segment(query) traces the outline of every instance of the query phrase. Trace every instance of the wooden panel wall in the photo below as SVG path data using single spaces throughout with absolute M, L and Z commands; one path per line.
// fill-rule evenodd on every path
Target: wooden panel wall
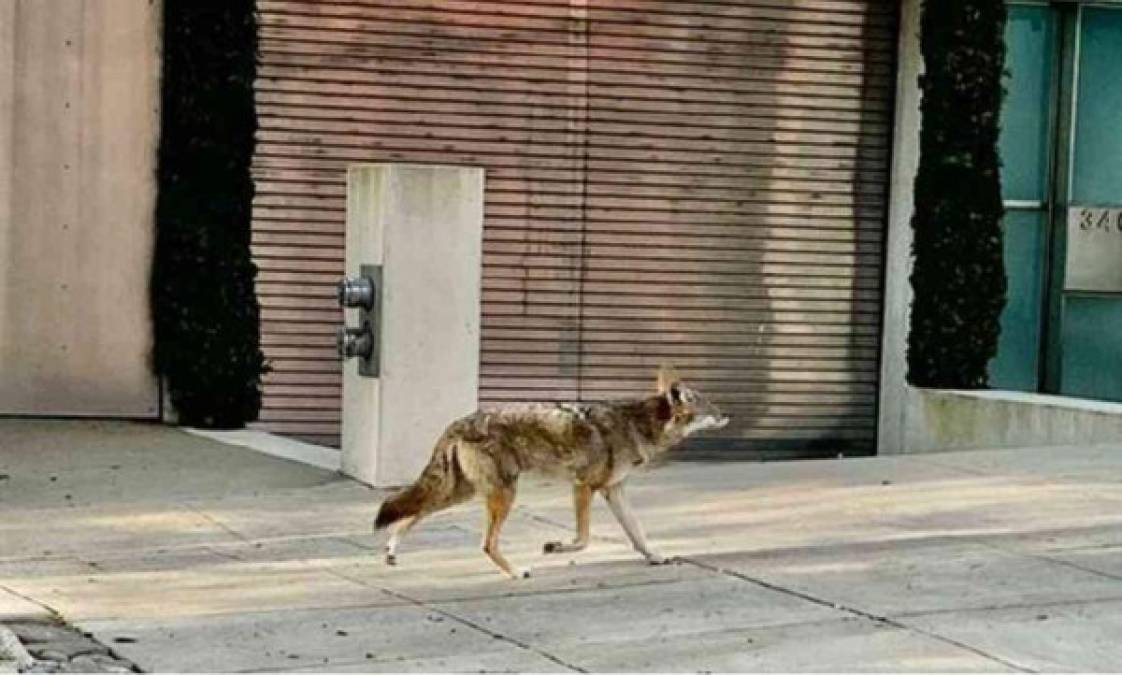
M 343 169 L 350 162 L 397 161 L 475 164 L 487 167 L 481 401 L 590 399 L 629 394 L 649 388 L 653 366 L 668 360 L 735 415 L 728 438 L 782 447 L 870 448 L 874 430 L 881 254 L 896 13 L 891 0 L 746 0 L 742 2 L 558 1 L 260 0 L 262 39 L 254 248 L 259 266 L 266 352 L 275 370 L 268 377 L 263 426 L 325 442 L 336 440 L 339 421 L 339 372 L 331 335 L 340 318 L 330 287 L 342 269 Z

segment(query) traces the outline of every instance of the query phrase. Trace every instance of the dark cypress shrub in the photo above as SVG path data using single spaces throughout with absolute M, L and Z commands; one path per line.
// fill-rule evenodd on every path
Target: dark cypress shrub
M 922 120 L 919 167 L 915 183 L 914 245 L 914 266 L 910 280 L 914 291 L 908 347 L 909 382 L 920 387 L 979 388 L 987 387 L 987 364 L 996 352 L 1006 288 L 1002 251 L 1001 219 L 1003 215 L 998 154 L 999 115 L 1003 92 L 1005 8 L 1004 0 L 925 0 L 923 4 L 921 41 L 926 73 L 920 79 Z
M 164 380 L 181 424 L 216 428 L 237 428 L 257 418 L 261 403 L 260 377 L 266 369 L 260 346 L 259 309 L 254 287 L 256 272 L 250 253 L 250 218 L 254 189 L 250 173 L 256 123 L 253 89 L 257 58 L 257 29 L 254 0 L 164 0 L 162 107 L 158 170 L 157 233 L 151 287 L 155 339 L 154 368 Z

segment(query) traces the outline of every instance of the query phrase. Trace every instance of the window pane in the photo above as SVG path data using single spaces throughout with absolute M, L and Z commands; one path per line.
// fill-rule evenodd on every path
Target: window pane
M 1083 8 L 1079 50 L 1078 100 L 1076 110 L 1076 133 L 1073 184 L 1073 199 L 1076 203 L 1101 205 L 1122 204 L 1122 10 L 1089 7 Z
M 1122 356 L 1118 336 L 1122 334 L 1122 298 L 1101 296 L 1068 296 L 1064 300 L 1062 376 L 1061 394 L 1118 401 L 1122 399 Z
M 1040 322 L 1042 306 L 1042 273 L 1044 240 L 1044 217 L 1040 211 L 1007 211 L 1003 225 L 1005 266 L 1008 282 L 1007 302 L 1001 317 L 1001 330 L 997 356 L 989 363 L 990 385 L 996 388 L 1032 391 L 1037 389 L 1038 360 L 1040 348 Z
M 1007 54 L 1006 67 L 1010 74 L 1005 80 L 1006 96 L 1003 103 L 999 149 L 1003 164 L 1002 171 L 1003 197 L 1010 200 L 1043 200 L 1046 188 L 1048 157 L 1049 112 L 1054 36 L 1054 11 L 1045 6 L 1010 6 L 1006 31 Z

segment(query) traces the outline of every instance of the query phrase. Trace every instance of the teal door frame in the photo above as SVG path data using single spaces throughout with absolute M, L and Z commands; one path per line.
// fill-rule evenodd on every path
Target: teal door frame
M 1062 380 L 1062 360 L 1063 282 L 1066 272 L 1066 215 L 1070 197 L 1074 135 L 1074 113 L 1078 75 L 1078 44 L 1080 4 L 1071 2 L 1050 3 L 1058 8 L 1057 44 L 1054 55 L 1052 110 L 1052 135 L 1048 142 L 1052 151 L 1049 169 L 1049 209 L 1043 286 L 1047 308 L 1043 315 L 1039 380 L 1041 390 L 1050 393 L 1059 393 Z
M 1068 211 L 1073 202 L 1076 161 L 1075 152 L 1079 101 L 1081 24 L 1086 8 L 1108 8 L 1122 11 L 1122 0 L 1085 2 L 1076 0 L 1052 1 L 1010 0 L 1010 7 L 1040 8 L 1050 10 L 1048 44 L 1051 48 L 1047 90 L 1048 107 L 1045 137 L 1045 158 L 1040 168 L 1044 173 L 1039 189 L 1027 187 L 1032 182 L 1025 180 L 1025 167 L 1005 165 L 1009 184 L 1004 187 L 1006 215 L 1006 237 L 1025 237 L 1024 230 L 1010 232 L 1014 227 L 1031 227 L 1032 215 L 1037 214 L 1043 219 L 1039 252 L 1041 268 L 1032 281 L 1039 284 L 1040 296 L 1036 301 L 1041 306 L 1034 335 L 1009 336 L 1002 346 L 1007 349 L 1017 341 L 1031 340 L 1036 346 L 1035 382 L 1029 382 L 1033 375 L 1022 375 L 1017 387 L 1053 393 L 1064 393 L 1064 348 L 1072 349 L 1074 345 L 1064 345 L 1065 300 L 1096 295 L 1065 289 L 1067 255 Z M 1023 274 L 1024 270 L 1010 270 L 1010 274 Z M 1117 203 L 1122 204 L 1122 194 L 1118 195 Z M 1031 327 L 1020 325 L 1019 329 L 1026 330 Z
M 1010 1 L 1007 68 L 1013 71 L 1013 82 L 1005 82 L 1007 94 L 1003 112 L 1001 145 L 1006 266 L 1009 288 L 997 358 L 990 363 L 991 380 L 998 387 L 1040 392 L 1046 380 L 1048 347 L 1047 334 L 1053 324 L 1049 316 L 1048 290 L 1053 279 L 1052 260 L 1057 205 L 1054 188 L 1061 159 L 1056 149 L 1060 126 L 1062 55 L 1061 28 L 1055 3 L 1037 0 Z

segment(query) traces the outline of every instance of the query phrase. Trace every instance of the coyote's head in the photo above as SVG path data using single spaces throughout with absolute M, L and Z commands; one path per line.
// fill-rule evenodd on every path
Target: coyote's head
M 698 431 L 721 428 L 727 425 L 729 418 L 697 391 L 685 385 L 671 368 L 665 366 L 659 370 L 657 382 L 658 393 L 666 398 L 670 417 L 666 423 L 666 433 L 683 438 Z

